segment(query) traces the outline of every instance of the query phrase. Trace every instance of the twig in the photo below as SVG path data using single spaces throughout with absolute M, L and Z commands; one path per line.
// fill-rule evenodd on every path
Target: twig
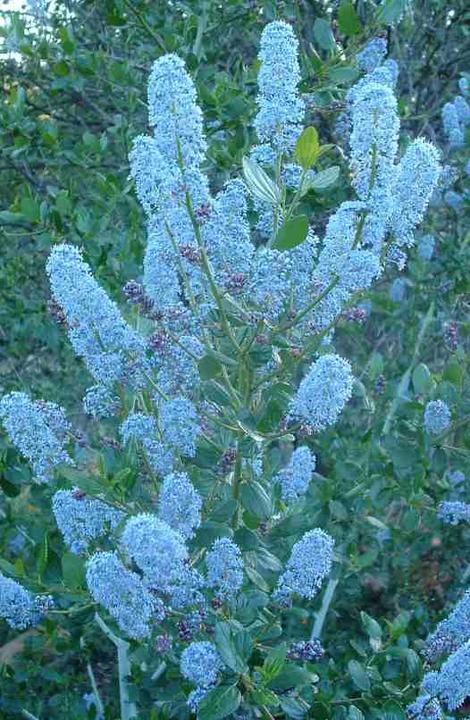
M 331 577 L 328 582 L 322 601 L 320 609 L 316 616 L 312 630 L 311 639 L 320 639 L 326 616 L 333 598 L 337 586 L 339 581 L 339 577 Z
M 105 634 L 117 648 L 118 662 L 119 686 L 121 714 L 121 720 L 131 720 L 138 717 L 136 704 L 129 699 L 128 679 L 131 673 L 131 667 L 128 655 L 129 643 L 115 635 L 98 614 L 96 612 L 95 617 L 96 622 Z

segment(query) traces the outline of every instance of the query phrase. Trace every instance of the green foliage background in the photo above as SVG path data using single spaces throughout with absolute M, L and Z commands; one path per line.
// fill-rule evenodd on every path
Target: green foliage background
M 318 129 L 322 143 L 337 142 L 333 126 L 346 91 L 357 76 L 354 52 L 378 31 L 389 34 L 390 55 L 400 63 L 400 111 L 405 134 L 424 134 L 445 149 L 439 121 L 442 104 L 457 92 L 457 79 L 468 68 L 469 50 L 466 1 L 420 0 L 411 4 L 397 28 L 379 21 L 401 9 L 400 0 L 387 0 L 380 15 L 371 3 L 261 2 L 245 0 L 171 2 L 136 0 L 58 1 L 46 24 L 37 23 L 29 12 L 4 13 L 0 123 L 0 256 L 0 392 L 19 388 L 66 405 L 78 425 L 85 423 L 79 404 L 88 379 L 47 309 L 48 293 L 43 264 L 51 245 L 64 239 L 82 246 L 99 280 L 119 302 L 123 283 L 139 276 L 145 239 L 143 218 L 128 178 L 127 155 L 132 139 L 146 128 L 145 84 L 152 61 L 165 51 L 181 54 L 193 74 L 204 111 L 209 144 L 208 171 L 215 190 L 237 169 L 252 139 L 258 40 L 264 24 L 277 16 L 292 21 L 301 40 L 303 91 L 311 93 L 309 122 Z M 430 263 L 413 256 L 406 276 L 407 292 L 402 304 L 389 299 L 390 273 L 368 296 L 371 312 L 364 325 L 344 322 L 338 332 L 337 348 L 352 360 L 358 382 L 356 395 L 336 429 L 320 437 L 318 479 L 306 499 L 304 514 L 278 527 L 269 539 L 277 546 L 294 531 L 331 523 L 348 563 L 347 579 L 328 616 L 325 639 L 329 660 L 317 668 L 315 718 L 403 718 L 403 706 L 414 697 L 422 670 L 417 650 L 446 604 L 456 598 L 468 579 L 468 530 L 442 526 L 435 518 L 435 506 L 449 488 L 448 472 L 454 468 L 470 474 L 468 342 L 468 215 L 438 206 L 428 214 L 425 229 L 438 239 L 437 255 Z M 114 698 L 116 685 L 113 650 L 103 640 L 86 609 L 57 624 L 47 621 L 39 633 L 16 634 L 0 628 L 0 717 L 19 718 L 24 707 L 42 719 L 88 718 L 81 695 L 89 691 L 88 661 L 106 698 Z M 42 490 L 29 483 L 29 470 L 2 436 L 0 448 L 0 569 L 50 585 L 64 584 L 71 595 L 82 593 L 83 568 L 62 546 Z M 435 396 L 445 398 L 457 411 L 461 423 L 441 447 L 431 449 L 421 427 L 424 403 Z M 339 183 L 316 198 L 314 210 L 321 231 L 328 211 L 345 195 L 344 167 Z M 141 704 L 150 708 L 175 690 L 169 681 L 147 685 L 143 674 L 138 689 Z M 311 617 L 307 608 L 290 618 L 293 638 Z M 112 482 L 118 474 L 111 453 L 104 452 L 105 467 L 100 469 Z M 458 324 L 458 348 L 448 347 L 448 323 Z M 456 185 L 462 191 L 464 151 L 451 160 L 461 170 Z M 285 715 L 295 718 L 300 711 L 286 702 Z M 161 717 L 164 707 L 144 717 Z M 118 701 L 108 711 L 117 718 Z

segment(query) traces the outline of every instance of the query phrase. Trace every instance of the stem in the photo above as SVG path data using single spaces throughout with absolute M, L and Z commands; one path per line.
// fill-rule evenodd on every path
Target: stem
M 294 317 L 292 321 L 279 328 L 279 331 L 283 332 L 289 329 L 294 326 L 307 314 L 326 297 L 331 290 L 337 285 L 339 281 L 339 277 L 335 276 L 330 282 L 328 286 L 318 295 L 312 303 L 311 303 Z
M 193 227 L 201 257 L 203 269 L 207 277 L 211 291 L 220 313 L 222 324 L 227 335 L 230 340 L 239 354 L 241 354 L 241 349 L 235 337 L 229 324 L 228 319 L 223 306 L 222 300 L 217 288 L 204 245 L 201 238 L 200 229 L 194 214 L 190 197 L 188 191 L 186 191 L 186 205 Z
M 311 639 L 320 639 L 326 616 L 333 598 L 337 586 L 339 581 L 339 577 L 333 577 L 329 579 L 323 598 L 320 609 L 316 616 L 312 630 Z
M 104 718 L 104 708 L 99 691 L 97 685 L 95 677 L 91 664 L 87 662 L 87 670 L 91 685 L 96 705 L 97 715 Z
M 34 715 L 27 710 L 23 708 L 21 711 L 22 716 L 28 720 L 39 720 L 39 718 Z
M 121 720 L 131 720 L 138 717 L 136 705 L 129 699 L 128 679 L 131 674 L 131 665 L 128 655 L 129 643 L 115 635 L 98 614 L 96 612 L 95 617 L 96 622 L 105 634 L 117 648 L 118 662 L 119 687 L 121 714 Z
M 393 400 L 383 426 L 382 435 L 388 434 L 393 419 L 404 394 L 407 390 L 412 371 L 419 354 L 420 348 L 425 334 L 433 318 L 434 306 L 434 300 L 430 306 L 422 322 L 418 336 L 415 345 L 411 362 L 403 375 L 398 386 Z
M 136 18 L 141 25 L 146 31 L 157 43 L 164 52 L 166 52 L 166 48 L 165 44 L 163 40 L 152 28 L 147 21 L 137 9 L 133 5 L 131 0 L 123 0 L 126 6 L 132 13 Z

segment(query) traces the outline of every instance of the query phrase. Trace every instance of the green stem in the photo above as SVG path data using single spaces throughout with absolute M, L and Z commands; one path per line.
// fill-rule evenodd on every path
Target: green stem
M 320 609 L 316 616 L 312 630 L 311 639 L 320 639 L 327 614 L 330 606 L 337 586 L 339 581 L 339 577 L 331 577 L 328 582 L 322 601 Z
M 129 643 L 115 635 L 98 614 L 96 612 L 95 617 L 96 622 L 105 634 L 117 648 L 118 662 L 119 687 L 121 714 L 121 720 L 131 720 L 138 717 L 136 704 L 130 700 L 129 696 L 128 679 L 131 674 L 131 665 L 128 655 Z
M 218 308 L 220 315 L 222 324 L 227 335 L 239 355 L 241 355 L 241 349 L 234 335 L 227 318 L 221 297 L 218 291 L 206 251 L 203 244 L 199 226 L 195 217 L 191 199 L 187 190 L 185 196 L 187 209 L 194 231 L 201 257 L 203 269 L 209 283 L 210 289 Z
M 96 707 L 97 713 L 100 717 L 104 717 L 104 708 L 98 688 L 93 670 L 91 664 L 87 662 L 87 670 L 91 685 Z
M 388 413 L 385 420 L 382 431 L 382 436 L 389 433 L 392 421 L 408 387 L 412 372 L 420 351 L 420 348 L 426 332 L 433 318 L 434 308 L 434 302 L 433 300 L 421 324 L 420 330 L 416 341 L 411 361 L 400 381 L 396 391 Z
M 296 315 L 291 321 L 283 326 L 278 327 L 280 332 L 284 332 L 289 329 L 298 324 L 299 321 L 320 303 L 339 282 L 339 277 L 335 276 L 330 282 L 328 286 L 303 310 Z
M 165 44 L 163 40 L 152 28 L 147 21 L 142 15 L 134 6 L 131 0 L 123 0 L 126 6 L 136 18 L 141 25 L 146 31 L 157 43 L 164 52 L 166 52 L 166 48 Z

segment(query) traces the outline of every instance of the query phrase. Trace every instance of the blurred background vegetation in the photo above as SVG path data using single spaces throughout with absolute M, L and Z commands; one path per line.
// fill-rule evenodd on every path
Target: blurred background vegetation
M 469 10 L 466 0 L 385 1 L 380 15 L 373 2 L 337 3 L 308 1 L 202 0 L 160 2 L 153 0 L 57 0 L 45 13 L 39 1 L 14 11 L 5 6 L 0 27 L 2 97 L 0 101 L 0 392 L 21 389 L 65 405 L 77 424 L 84 423 L 80 402 L 88 380 L 49 310 L 44 261 L 52 244 L 66 240 L 82 247 L 100 282 L 121 305 L 124 282 L 139 277 L 145 241 L 144 221 L 128 177 L 128 154 L 133 137 L 146 130 L 146 81 L 153 60 L 164 52 L 176 52 L 184 58 L 196 82 L 205 117 L 209 148 L 207 169 L 214 191 L 239 171 L 242 158 L 254 137 L 252 128 L 259 36 L 265 23 L 277 17 L 292 22 L 301 41 L 302 90 L 308 94 L 309 122 L 318 128 L 322 142 L 342 144 L 334 129 L 348 88 L 357 77 L 354 53 L 378 32 L 389 36 L 389 53 L 400 66 L 398 93 L 404 136 L 422 134 L 440 146 L 445 161 L 453 167 L 452 186 L 461 196 L 469 182 L 463 170 L 469 148 L 449 155 L 440 122 L 441 106 L 458 92 L 458 80 L 470 67 Z M 345 318 L 337 334 L 337 346 L 351 361 L 359 380 L 357 394 L 337 429 L 321 436 L 318 448 L 321 475 L 330 481 L 312 491 L 320 525 L 325 513 L 346 530 L 352 512 L 365 520 L 349 541 L 357 572 L 338 601 L 327 631 L 346 655 L 353 635 L 360 634 L 360 619 L 348 614 L 353 603 L 378 618 L 395 618 L 397 636 L 424 637 L 447 601 L 452 601 L 468 579 L 468 531 L 441 526 L 435 518 L 435 505 L 450 489 L 450 471 L 470 472 L 468 428 L 464 425 L 431 452 L 421 428 L 423 403 L 435 395 L 459 406 L 461 416 L 470 414 L 468 363 L 469 263 L 468 199 L 451 208 L 438 197 L 422 231 L 436 237 L 436 251 L 429 261 L 415 251 L 399 289 L 390 271 L 364 301 L 360 322 Z M 112 654 L 79 615 L 19 638 L 0 627 L 0 717 L 21 717 L 21 707 L 29 707 L 42 719 L 89 718 L 82 696 L 90 689 L 86 662 L 93 657 L 95 675 L 104 687 L 114 684 Z M 0 443 L 0 557 L 18 572 L 58 583 L 59 576 L 79 588 L 73 564 L 64 564 L 52 518 L 45 527 L 43 494 L 29 484 L 29 471 L 2 436 Z M 345 163 L 342 178 L 311 207 L 320 235 L 329 210 L 345 195 Z M 331 684 L 340 670 L 330 661 L 323 680 Z M 420 671 L 410 666 L 410 679 Z

